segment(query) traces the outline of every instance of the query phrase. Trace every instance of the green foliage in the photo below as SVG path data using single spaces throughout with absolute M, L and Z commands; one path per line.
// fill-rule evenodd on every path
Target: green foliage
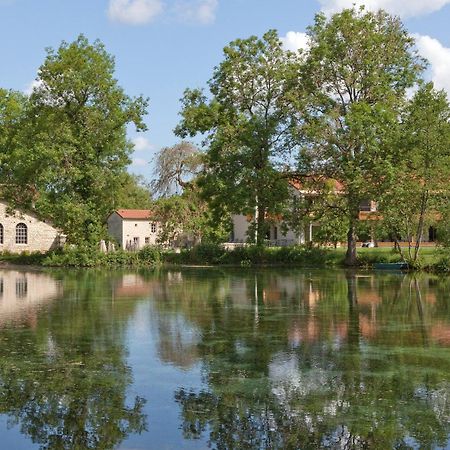
M 377 263 L 388 263 L 401 262 L 402 260 L 399 254 L 393 249 L 385 252 L 380 252 L 379 249 L 374 248 L 372 249 L 363 249 L 366 251 L 359 252 L 358 257 L 358 265 L 365 267 L 370 267 Z
M 120 209 L 151 209 L 153 203 L 152 201 L 150 188 L 141 176 L 133 175 L 126 172 L 123 172 L 118 178 L 117 186 L 113 195 L 113 210 Z
M 380 210 L 383 216 L 383 226 L 397 239 L 407 240 L 409 245 L 404 257 L 413 264 L 417 264 L 423 236 L 430 225 L 437 226 L 439 218 L 443 219 L 440 228 L 440 234 L 445 242 L 445 230 L 448 224 L 446 215 L 448 209 L 450 169 L 450 106 L 444 92 L 434 90 L 432 83 L 427 83 L 418 90 L 405 109 L 403 117 L 401 140 L 398 144 L 400 151 L 395 170 L 395 180 L 380 201 Z
M 325 249 L 303 246 L 279 247 L 275 248 L 253 245 L 238 247 L 232 250 L 225 250 L 222 245 L 212 244 L 201 244 L 189 250 L 184 250 L 177 254 L 169 251 L 162 256 L 165 262 L 180 264 L 207 264 L 230 265 L 239 265 L 244 267 L 254 265 L 289 265 L 309 267 L 318 267 L 336 264 L 341 257 L 335 258 L 336 255 Z
M 205 134 L 208 147 L 204 160 L 205 168 L 199 183 L 210 206 L 213 210 L 237 213 L 254 213 L 257 226 L 257 242 L 262 243 L 265 233 L 265 215 L 279 212 L 281 203 L 287 196 L 287 180 L 278 169 L 281 154 L 286 153 L 290 150 L 292 142 L 287 131 L 292 124 L 286 96 L 290 62 L 295 59 L 293 54 L 284 52 L 276 31 L 269 31 L 260 39 L 254 36 L 247 39 L 237 39 L 224 48 L 224 59 L 215 70 L 209 83 L 212 99 L 208 99 L 200 90 L 187 90 L 183 98 L 182 121 L 175 131 L 180 137 L 193 136 L 199 133 Z
M 161 225 L 158 237 L 159 243 L 170 243 L 179 247 L 183 247 L 199 243 L 203 241 L 210 242 L 219 242 L 225 240 L 229 233 L 229 224 L 226 217 L 214 218 L 206 202 L 200 195 L 199 191 L 194 184 L 191 188 L 185 190 L 182 195 L 174 195 L 170 197 L 158 199 L 155 203 L 153 209 L 155 217 Z
M 81 34 L 73 43 L 63 42 L 57 50 L 47 48 L 47 57 L 38 71 L 38 85 L 27 101 L 17 100 L 16 104 L 24 103 L 21 109 L 9 102 L 8 111 L 19 111 L 19 121 L 0 119 L 0 127 L 14 125 L 14 132 L 8 133 L 10 146 L 2 152 L 1 171 L 6 182 L 3 186 L 5 198 L 16 206 L 32 209 L 51 220 L 67 234 L 70 241 L 77 243 L 89 238 L 89 227 L 91 223 L 96 227 L 102 224 L 108 213 L 115 207 L 117 198 L 124 186 L 136 183 L 125 175 L 132 146 L 126 139 L 126 127 L 133 123 L 138 131 L 147 129 L 142 119 L 146 112 L 147 100 L 141 97 L 133 98 L 126 95 L 114 76 L 114 58 L 109 55 L 100 41 L 90 42 Z
M 357 226 L 359 219 L 359 205 L 368 199 L 377 199 L 392 179 L 397 155 L 394 143 L 399 131 L 399 117 L 405 98 L 406 89 L 416 82 L 424 64 L 414 51 L 414 42 L 399 20 L 383 11 L 371 12 L 361 9 L 352 8 L 344 10 L 328 19 L 322 14 L 317 15 L 313 26 L 309 27 L 310 50 L 306 57 L 293 98 L 297 98 L 297 109 L 304 112 L 303 119 L 298 128 L 299 139 L 303 144 L 299 157 L 299 174 L 307 177 L 308 187 L 318 193 L 320 198 L 325 193 L 327 198 L 323 208 L 332 208 L 346 219 L 348 244 L 347 262 L 351 265 L 356 263 Z M 337 180 L 341 185 L 333 197 L 324 180 Z
M 43 259 L 42 264 L 49 267 L 142 267 L 146 266 L 151 267 L 155 267 L 159 265 L 161 261 L 160 251 L 156 248 L 152 247 L 145 247 L 137 252 L 127 252 L 123 250 L 118 250 L 111 253 L 103 253 L 96 249 L 87 246 L 81 247 L 66 247 L 64 250 L 50 253 Z

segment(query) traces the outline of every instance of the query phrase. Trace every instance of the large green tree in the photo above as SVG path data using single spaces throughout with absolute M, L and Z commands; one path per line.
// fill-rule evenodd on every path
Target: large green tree
M 11 151 L 17 144 L 18 134 L 23 123 L 28 99 L 25 95 L 14 91 L 4 89 L 0 89 L 0 161 L 1 195 L 5 196 L 6 191 L 5 187 L 11 182 L 12 168 L 15 163 L 11 156 Z
M 316 16 L 314 25 L 308 31 L 310 48 L 298 79 L 298 108 L 303 111 L 304 119 L 298 131 L 298 137 L 302 145 L 299 160 L 299 174 L 307 176 L 308 187 L 320 195 L 326 179 L 335 179 L 341 186 L 336 190 L 333 202 L 329 202 L 327 206 L 339 211 L 348 224 L 347 235 L 348 248 L 346 256 L 347 265 L 355 265 L 357 260 L 356 245 L 360 203 L 378 198 L 394 176 L 396 157 L 394 143 L 399 131 L 399 114 L 404 103 L 406 90 L 416 82 L 423 68 L 423 62 L 414 51 L 414 42 L 398 18 L 388 15 L 385 11 L 372 12 L 354 8 L 344 10 L 328 19 L 322 13 Z
M 15 198 L 20 206 L 34 207 L 38 212 L 52 219 L 54 223 L 68 233 L 70 240 L 86 239 L 92 226 L 100 225 L 113 206 L 115 194 L 122 184 L 132 146 L 126 137 L 126 127 L 133 123 L 139 131 L 146 129 L 143 119 L 148 101 L 142 97 L 132 98 L 125 94 L 114 77 L 115 62 L 99 40 L 91 43 L 81 34 L 73 43 L 63 42 L 57 50 L 47 48 L 47 57 L 38 72 L 37 85 L 30 97 L 24 118 L 20 126 L 20 139 L 9 151 L 9 162 L 5 166 L 8 172 L 10 198 Z
M 450 193 L 450 106 L 444 91 L 436 91 L 431 82 L 422 86 L 406 106 L 402 119 L 398 159 L 395 172 L 395 181 L 380 202 L 380 211 L 383 217 L 382 223 L 395 240 L 406 239 L 409 245 L 406 254 L 398 244 L 398 251 L 412 264 L 416 264 L 419 256 L 421 245 L 429 226 L 436 226 L 441 218 L 445 219 Z
M 287 181 L 280 170 L 281 155 L 288 153 L 291 143 L 289 131 L 292 125 L 292 115 L 286 95 L 291 63 L 296 58 L 293 54 L 285 52 L 275 31 L 269 31 L 261 38 L 253 37 L 232 41 L 224 50 L 224 59 L 216 68 L 209 83 L 210 95 L 206 96 L 201 90 L 186 90 L 183 100 L 182 120 L 175 132 L 182 137 L 193 136 L 199 133 L 206 135 L 205 171 L 200 184 L 213 209 L 224 209 L 233 213 L 253 214 L 255 227 L 255 242 L 262 243 L 265 235 L 267 215 L 276 213 L 287 194 Z

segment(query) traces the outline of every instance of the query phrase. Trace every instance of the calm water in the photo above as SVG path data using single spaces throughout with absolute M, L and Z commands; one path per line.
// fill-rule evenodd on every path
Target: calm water
M 415 277 L 398 274 L 347 273 L 343 271 L 243 270 L 194 269 L 181 271 L 141 272 L 62 271 L 42 272 L 0 271 L 0 449 L 199 449 L 450 448 L 450 279 L 424 275 Z

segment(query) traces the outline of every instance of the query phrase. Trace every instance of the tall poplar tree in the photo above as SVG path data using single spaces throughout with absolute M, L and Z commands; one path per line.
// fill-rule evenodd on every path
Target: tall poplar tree
M 425 64 L 414 51 L 414 41 L 397 17 L 391 16 L 384 11 L 368 12 L 363 8 L 344 10 L 328 19 L 322 13 L 316 16 L 314 25 L 308 29 L 310 48 L 298 80 L 298 108 L 303 111 L 304 121 L 298 131 L 302 147 L 299 158 L 299 175 L 306 175 L 309 188 L 320 194 L 327 178 L 335 180 L 342 186 L 327 206 L 340 212 L 348 224 L 346 264 L 355 266 L 357 259 L 356 246 L 360 204 L 369 200 L 376 200 L 383 192 L 395 173 L 395 148 L 393 144 L 399 131 L 399 117 L 407 89 L 415 84 Z
M 444 91 L 436 91 L 430 82 L 420 87 L 406 107 L 402 119 L 398 160 L 395 173 L 395 181 L 380 201 L 380 211 L 383 217 L 384 226 L 395 240 L 406 239 L 409 245 L 405 253 L 399 244 L 397 247 L 403 258 L 413 265 L 417 263 L 422 242 L 427 236 L 430 226 L 436 228 L 448 209 L 450 194 L 450 106 Z

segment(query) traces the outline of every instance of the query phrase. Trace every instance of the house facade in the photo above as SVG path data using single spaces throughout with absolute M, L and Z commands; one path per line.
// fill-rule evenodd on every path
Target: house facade
M 312 240 L 313 230 L 313 224 L 307 226 L 300 234 L 296 234 L 293 230 L 289 229 L 285 230 L 281 221 L 277 221 L 270 224 L 265 240 L 271 245 L 278 246 L 283 246 L 303 244 Z M 231 241 L 233 243 L 239 244 L 247 242 L 249 237 L 248 231 L 253 222 L 253 217 L 240 214 L 234 214 L 232 217 L 232 224 L 233 228 L 232 232 Z
M 155 245 L 160 231 L 160 224 L 156 221 L 152 219 L 152 211 L 148 210 L 126 209 L 121 209 L 115 211 L 109 215 L 107 222 L 108 232 L 117 242 L 120 248 L 127 250 L 138 250 L 148 245 Z
M 319 224 L 312 222 L 307 223 L 298 235 L 281 221 L 271 221 L 269 226 L 265 239 L 268 244 L 274 246 L 285 246 L 311 243 L 316 241 L 315 236 L 320 228 Z M 236 214 L 232 215 L 233 228 L 231 236 L 230 243 L 239 244 L 246 243 L 249 239 L 249 229 L 253 224 L 254 219 L 251 215 Z M 359 209 L 359 221 L 375 222 L 382 219 L 377 208 L 377 202 L 373 201 L 361 202 Z M 436 237 L 436 227 L 430 226 L 425 230 L 421 241 L 425 244 L 435 245 Z M 374 246 L 393 246 L 392 240 L 380 241 L 375 241 L 374 237 L 371 241 Z
M 14 253 L 29 252 L 39 251 L 44 252 L 57 248 L 64 244 L 65 238 L 61 231 L 57 229 L 47 222 L 38 218 L 32 213 L 15 210 L 11 211 L 6 202 L 0 200 L 0 251 L 6 251 Z

